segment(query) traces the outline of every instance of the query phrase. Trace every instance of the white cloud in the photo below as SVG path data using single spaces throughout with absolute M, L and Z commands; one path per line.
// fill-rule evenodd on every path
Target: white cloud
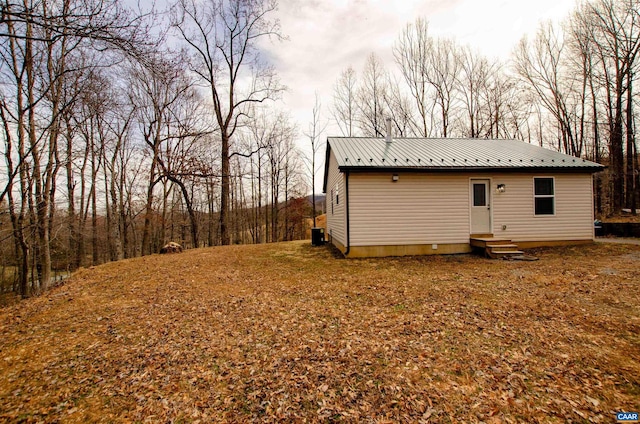
M 302 128 L 306 128 L 311 117 L 315 91 L 320 94 L 327 120 L 333 94 L 333 86 L 341 71 L 351 65 L 358 73 L 362 68 L 367 56 L 372 52 L 379 56 L 389 69 L 394 68 L 392 46 L 404 26 L 418 17 L 425 17 L 429 22 L 429 30 L 433 35 L 453 38 L 461 44 L 467 44 L 489 57 L 506 60 L 513 48 L 525 33 L 533 33 L 541 21 L 551 19 L 558 21 L 566 16 L 575 6 L 575 0 L 406 0 L 398 1 L 376 0 L 281 0 L 277 15 L 281 22 L 283 34 L 288 37 L 288 41 L 262 46 L 267 50 L 283 82 L 289 89 L 283 99 L 285 108 L 289 109 Z M 326 135 L 338 135 L 337 129 L 330 125 Z M 300 145 L 306 147 L 306 140 L 300 139 Z
M 443 13 L 430 19 L 430 28 L 433 34 L 455 38 L 460 44 L 469 44 L 490 57 L 506 59 L 513 48 L 523 35 L 527 33 L 533 33 L 541 22 L 549 19 L 559 21 L 568 15 L 575 5 L 574 0 L 538 0 L 534 2 L 513 0 L 486 0 L 478 1 L 466 0 Z
M 547 19 L 558 19 L 567 15 L 574 6 L 574 0 L 538 0 L 534 2 L 519 0 L 406 0 L 402 1 L 368 0 L 281 0 L 278 13 L 283 33 L 288 37 L 288 41 L 267 46 L 283 81 L 289 88 L 284 101 L 298 120 L 310 114 L 314 91 L 318 91 L 327 107 L 331 100 L 333 84 L 341 71 L 350 65 L 359 70 L 370 53 L 376 53 L 392 68 L 393 60 L 391 48 L 402 28 L 420 15 L 429 21 L 431 34 L 452 37 L 462 44 L 469 44 L 489 56 L 505 59 L 523 34 L 533 32 L 541 21 Z

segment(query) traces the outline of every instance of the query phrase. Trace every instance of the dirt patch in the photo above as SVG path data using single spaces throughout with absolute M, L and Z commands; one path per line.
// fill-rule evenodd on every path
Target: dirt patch
M 78 272 L 68 282 L 43 296 L 0 309 L 0 421 L 15 422 L 439 422 L 611 422 L 614 411 L 640 409 L 640 261 L 640 246 L 606 244 L 530 251 L 541 260 L 534 262 L 497 261 L 471 256 L 441 256 L 351 260 L 337 259 L 330 248 L 312 247 L 306 242 L 191 250 L 181 255 L 157 255 L 114 263 Z

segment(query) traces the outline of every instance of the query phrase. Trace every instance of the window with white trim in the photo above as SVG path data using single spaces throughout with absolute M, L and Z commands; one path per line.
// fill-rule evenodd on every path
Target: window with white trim
M 535 215 L 555 215 L 555 183 L 553 177 L 534 177 L 534 205 Z

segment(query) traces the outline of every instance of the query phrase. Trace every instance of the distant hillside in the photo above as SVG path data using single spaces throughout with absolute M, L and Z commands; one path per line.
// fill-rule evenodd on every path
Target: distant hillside
M 326 212 L 326 195 L 324 194 L 317 194 L 315 195 L 316 203 L 316 209 L 318 214 L 322 214 L 322 213 Z M 305 198 L 308 200 L 309 204 L 312 204 L 312 195 L 310 195 Z

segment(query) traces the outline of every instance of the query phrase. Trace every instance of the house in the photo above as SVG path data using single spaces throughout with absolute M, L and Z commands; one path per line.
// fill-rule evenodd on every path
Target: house
M 327 193 L 327 239 L 348 257 L 367 257 L 462 253 L 472 251 L 472 245 L 486 247 L 489 242 L 499 240 L 516 243 L 519 248 L 592 242 L 594 238 L 592 174 L 605 168 L 599 164 L 563 154 L 517 140 L 501 140 L 430 138 L 387 138 L 328 137 L 327 142 L 323 193 Z

